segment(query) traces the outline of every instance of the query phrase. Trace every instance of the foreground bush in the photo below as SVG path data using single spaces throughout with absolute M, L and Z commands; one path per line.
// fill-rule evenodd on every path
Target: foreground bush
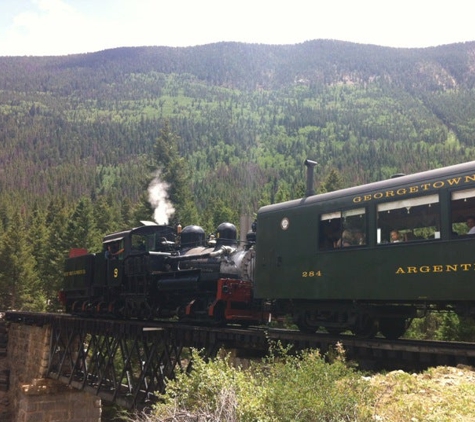
M 346 366 L 340 355 L 331 365 L 316 351 L 307 351 L 293 357 L 287 353 L 277 356 L 272 356 L 261 363 L 252 365 L 247 369 L 232 367 L 229 356 L 206 363 L 195 350 L 193 356 L 193 371 L 189 374 L 178 374 L 176 379 L 168 384 L 166 394 L 161 402 L 154 407 L 154 418 L 148 417 L 149 420 L 170 421 L 258 421 L 262 422 L 303 421 L 363 421 L 371 419 L 363 409 L 371 408 L 371 397 L 369 383 L 354 371 Z

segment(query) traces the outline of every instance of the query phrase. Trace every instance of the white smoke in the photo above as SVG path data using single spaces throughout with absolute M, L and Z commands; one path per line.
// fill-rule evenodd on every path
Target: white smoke
M 175 210 L 172 204 L 168 198 L 168 192 L 169 184 L 165 182 L 160 180 L 160 170 L 154 173 L 154 178 L 149 185 L 148 189 L 149 197 L 149 201 L 154 209 L 154 219 L 157 224 L 164 225 L 168 224 L 170 217 L 174 214 Z

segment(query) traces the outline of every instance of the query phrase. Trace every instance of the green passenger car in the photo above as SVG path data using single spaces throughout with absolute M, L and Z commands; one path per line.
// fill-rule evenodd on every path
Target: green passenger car
M 323 326 L 330 332 L 339 332 L 349 329 L 360 335 L 370 336 L 379 330 L 387 337 L 396 338 L 403 334 L 412 318 L 431 310 L 454 310 L 460 314 L 473 316 L 475 312 L 475 235 L 469 234 L 470 218 L 475 216 L 475 161 L 434 170 L 392 178 L 387 180 L 263 207 L 258 211 L 257 226 L 255 283 L 255 297 L 272 300 L 274 313 L 291 313 L 300 328 L 307 331 L 314 331 Z

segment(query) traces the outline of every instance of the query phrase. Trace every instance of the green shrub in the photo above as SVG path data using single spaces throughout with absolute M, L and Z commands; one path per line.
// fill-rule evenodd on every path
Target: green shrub
M 405 335 L 408 338 L 413 338 L 431 340 L 458 341 L 475 341 L 475 322 L 473 318 L 467 318 L 459 317 L 455 312 L 448 312 L 444 313 L 431 313 L 423 318 L 419 318 L 414 320 Z
M 278 355 L 274 350 L 269 357 L 262 362 L 253 364 L 247 369 L 233 367 L 229 356 L 206 362 L 202 359 L 197 351 L 193 351 L 193 371 L 189 374 L 181 373 L 167 385 L 167 392 L 160 402 L 154 408 L 154 414 L 161 420 L 177 421 L 181 420 L 241 422 L 330 421 L 361 421 L 370 419 L 363 409 L 370 409 L 371 396 L 368 383 L 352 369 L 347 368 L 343 359 L 336 359 L 331 365 L 316 351 L 308 351 L 292 356 L 285 350 L 280 350 Z
M 260 421 L 259 415 L 264 412 L 262 396 L 265 392 L 265 384 L 258 375 L 258 371 L 254 373 L 250 370 L 243 370 L 239 367 L 235 368 L 231 365 L 229 355 L 223 358 L 219 357 L 207 363 L 195 349 L 192 354 L 193 364 L 193 369 L 190 374 L 184 373 L 177 374 L 176 378 L 168 383 L 166 393 L 163 397 L 163 401 L 154 406 L 154 413 L 161 418 L 169 418 L 178 413 L 183 413 L 199 415 L 204 418 L 199 420 L 228 421 Z
M 371 399 L 371 393 L 368 385 L 358 373 L 347 367 L 343 359 L 335 359 L 332 364 L 327 363 L 318 351 L 308 350 L 296 356 L 286 358 L 284 362 L 273 362 L 268 379 L 267 393 L 265 397 L 268 419 L 274 421 L 355 421 L 370 420 L 369 415 L 365 415 L 363 409 Z

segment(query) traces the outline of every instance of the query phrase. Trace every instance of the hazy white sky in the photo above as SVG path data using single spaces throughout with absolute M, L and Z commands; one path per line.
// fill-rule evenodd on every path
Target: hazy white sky
M 435 1 L 431 0 L 176 0 L 0 0 L 0 56 L 10 55 L 62 55 L 97 51 L 124 46 L 192 46 L 224 41 L 273 44 L 293 44 L 315 39 L 331 39 L 397 47 L 424 47 L 466 41 L 475 41 L 475 25 L 474 21 L 475 1 L 468 0 Z

